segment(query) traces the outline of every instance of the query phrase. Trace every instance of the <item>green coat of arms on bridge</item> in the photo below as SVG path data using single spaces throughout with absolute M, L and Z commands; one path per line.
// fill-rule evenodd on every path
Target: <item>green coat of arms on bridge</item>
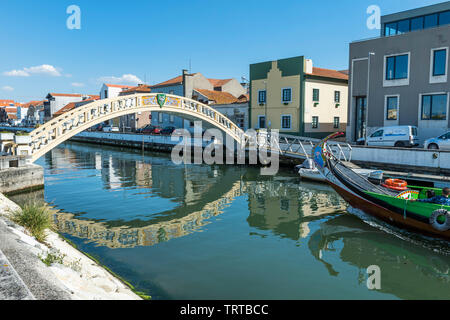
M 166 101 L 166 95 L 164 94 L 157 94 L 156 99 L 157 97 L 157 101 L 161 109 L 163 107 Z

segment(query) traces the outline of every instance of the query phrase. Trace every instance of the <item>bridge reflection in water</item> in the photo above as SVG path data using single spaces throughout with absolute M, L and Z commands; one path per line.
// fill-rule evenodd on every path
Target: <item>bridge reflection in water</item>
M 233 166 L 174 165 L 166 155 L 153 153 L 142 154 L 137 151 L 72 143 L 68 143 L 53 150 L 37 162 L 45 167 L 46 181 L 45 198 L 61 211 L 54 217 L 59 230 L 87 252 L 95 255 L 109 267 L 143 290 L 157 298 L 277 299 L 344 298 L 368 299 L 385 298 L 450 298 L 449 283 L 450 257 L 398 238 L 365 223 L 346 212 L 346 205 L 332 189 L 325 185 L 301 182 L 295 174 L 281 172 L 275 177 L 261 177 L 257 168 Z M 379 265 L 382 273 L 382 290 L 370 292 L 365 284 L 367 277 L 366 268 L 370 265 Z

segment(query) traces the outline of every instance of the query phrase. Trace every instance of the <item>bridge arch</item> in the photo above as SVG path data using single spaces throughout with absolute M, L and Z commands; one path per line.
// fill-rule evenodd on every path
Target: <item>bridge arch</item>
M 195 118 L 206 122 L 220 129 L 240 144 L 243 140 L 245 135 L 243 130 L 238 127 L 229 119 L 219 112 L 207 105 L 191 99 L 179 96 L 154 93 L 148 94 L 136 94 L 106 99 L 98 100 L 74 109 L 63 114 L 47 122 L 40 127 L 30 132 L 31 160 L 33 162 L 52 149 L 77 134 L 97 124 L 125 115 L 145 111 L 154 111 L 177 114 Z

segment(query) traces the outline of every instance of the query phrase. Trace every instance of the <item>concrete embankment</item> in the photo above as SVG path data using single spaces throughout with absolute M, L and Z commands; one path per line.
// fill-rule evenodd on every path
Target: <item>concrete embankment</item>
M 24 192 L 32 190 L 39 189 L 44 187 L 44 171 L 42 167 L 38 165 L 31 164 L 27 164 L 22 166 L 16 167 L 11 167 L 0 169 L 0 193 L 10 194 L 11 193 Z
M 123 283 L 91 259 L 77 250 L 54 232 L 48 230 L 46 244 L 39 243 L 23 228 L 11 222 L 9 218 L 11 211 L 20 209 L 17 205 L 0 193 L 0 300 L 9 299 L 13 300 L 24 299 L 53 300 L 138 300 L 142 299 Z M 49 267 L 41 261 L 49 254 L 58 258 L 59 263 L 52 263 Z

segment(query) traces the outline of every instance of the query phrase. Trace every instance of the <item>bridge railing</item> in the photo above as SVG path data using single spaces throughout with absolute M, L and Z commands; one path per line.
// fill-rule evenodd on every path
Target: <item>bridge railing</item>
M 278 139 L 273 139 L 270 132 L 264 131 L 258 132 L 257 143 L 259 148 L 264 148 L 269 149 L 273 152 L 279 153 L 280 155 L 298 157 L 309 159 L 311 156 L 314 146 L 318 144 L 321 140 L 319 139 L 282 134 L 278 134 Z M 351 145 L 345 142 L 329 141 L 327 144 L 329 149 L 338 159 L 346 161 L 351 161 L 352 151 Z

